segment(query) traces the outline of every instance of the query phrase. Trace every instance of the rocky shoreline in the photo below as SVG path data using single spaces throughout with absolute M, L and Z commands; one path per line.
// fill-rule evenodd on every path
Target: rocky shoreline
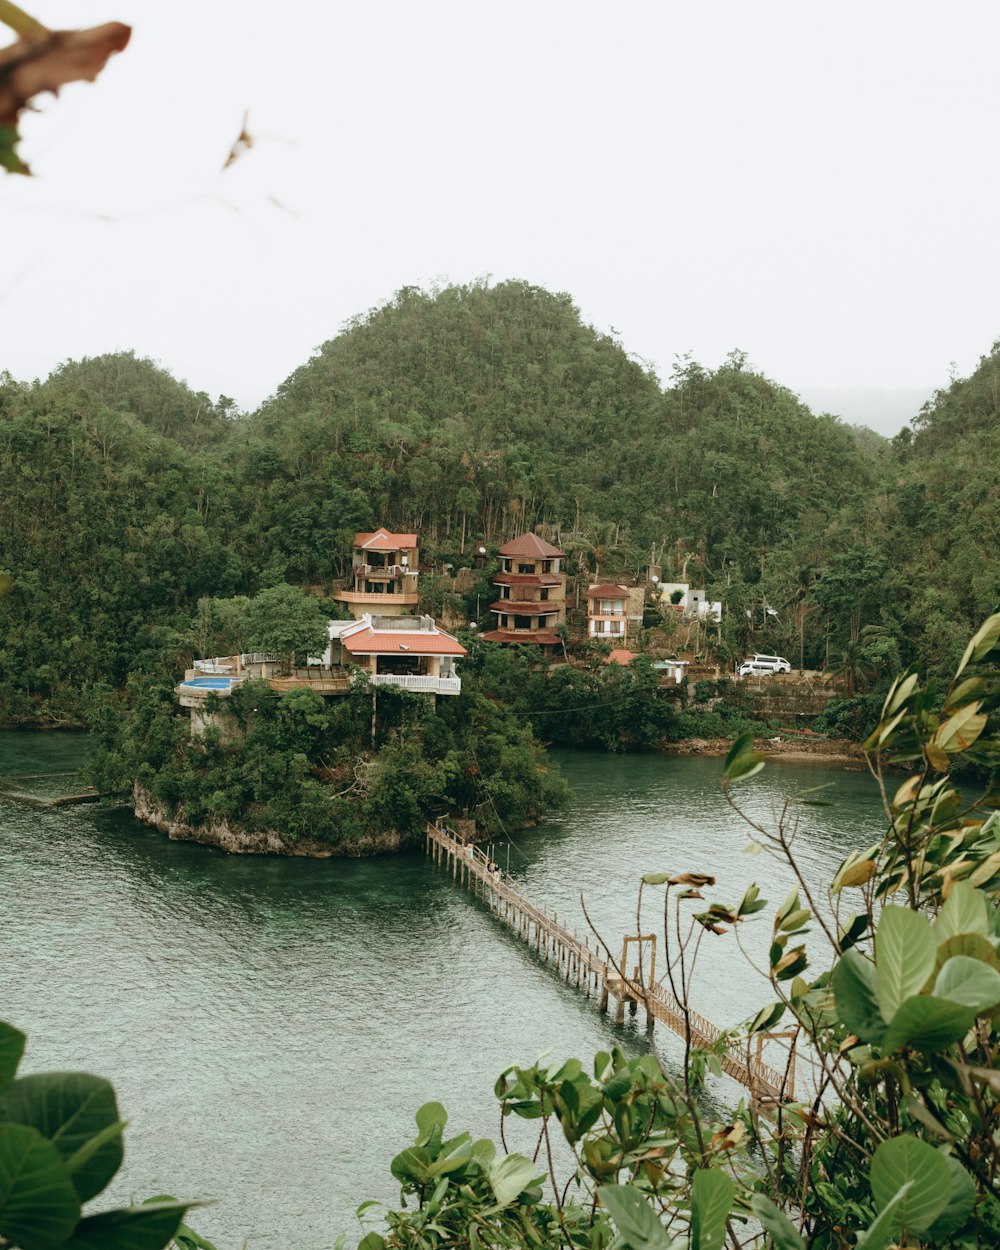
M 175 841 L 191 841 L 217 848 L 232 854 L 276 855 L 313 858 L 360 857 L 397 852 L 404 847 L 405 838 L 397 829 L 369 836 L 336 848 L 316 839 L 304 838 L 293 840 L 273 831 L 255 832 L 232 827 L 226 820 L 204 825 L 191 825 L 178 816 L 169 815 L 145 788 L 137 784 L 133 788 L 133 805 L 136 818 Z M 755 740 L 755 749 L 765 756 L 792 763 L 829 765 L 850 770 L 864 770 L 866 766 L 864 754 L 859 745 L 848 740 L 803 736 L 777 736 Z M 724 757 L 733 744 L 725 738 L 691 738 L 664 746 L 664 753 L 688 756 L 698 755 Z M 470 841 L 477 841 L 474 827 L 461 830 Z M 459 823 L 471 827 L 472 821 Z
M 167 835 L 170 840 L 191 841 L 217 848 L 233 854 L 277 855 L 310 858 L 361 857 L 400 851 L 404 842 L 403 834 L 395 830 L 364 837 L 355 842 L 338 847 L 312 838 L 289 839 L 273 831 L 255 832 L 232 827 L 226 820 L 205 825 L 190 825 L 179 817 L 169 815 L 144 788 L 137 784 L 133 788 L 133 807 L 137 820 Z
M 772 737 L 754 739 L 754 749 L 764 755 L 792 763 L 826 764 L 851 770 L 866 768 L 865 756 L 859 744 L 846 739 L 829 739 L 816 736 L 778 734 Z M 668 754 L 691 755 L 725 756 L 732 745 L 731 741 L 723 738 L 692 738 L 669 744 L 664 749 Z

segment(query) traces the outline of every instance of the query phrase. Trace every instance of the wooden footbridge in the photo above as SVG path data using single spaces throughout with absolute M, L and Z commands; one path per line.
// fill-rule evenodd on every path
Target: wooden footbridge
M 635 1015 L 640 1003 L 645 1009 L 647 1034 L 651 1036 L 657 1020 L 698 1048 L 715 1048 L 724 1032 L 698 1013 L 681 1005 L 671 992 L 655 979 L 655 934 L 632 935 L 624 939 L 621 958 L 616 966 L 606 947 L 568 925 L 554 910 L 531 902 L 479 848 L 445 827 L 445 821 L 426 825 L 425 849 L 428 855 L 460 884 L 472 891 L 491 913 L 569 982 L 574 983 L 589 996 L 599 994 L 600 1011 L 607 1011 L 610 999 L 615 1001 L 615 1023 L 623 1024 L 626 1007 Z M 762 1061 L 762 1044 L 768 1038 L 788 1038 L 788 1034 L 757 1035 L 757 1056 L 727 1038 L 719 1058 L 723 1071 L 747 1088 L 755 1101 L 764 1105 L 794 1098 L 795 1054 L 791 1049 L 787 1069 L 781 1072 Z

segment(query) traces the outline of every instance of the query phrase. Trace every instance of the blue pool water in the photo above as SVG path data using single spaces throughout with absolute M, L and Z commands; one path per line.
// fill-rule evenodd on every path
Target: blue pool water
M 187 680 L 182 683 L 183 686 L 213 689 L 224 690 L 230 689 L 233 684 L 240 680 L 239 678 L 227 677 L 224 676 L 220 677 L 200 677 Z

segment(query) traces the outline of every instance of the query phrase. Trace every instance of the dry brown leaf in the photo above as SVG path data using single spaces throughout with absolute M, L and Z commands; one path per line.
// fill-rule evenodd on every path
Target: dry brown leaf
M 690 872 L 686 872 L 669 878 L 668 884 L 673 885 L 688 885 L 696 888 L 700 888 L 706 886 L 714 886 L 716 883 L 716 877 L 705 874 Z
M 255 140 L 248 130 L 248 121 L 249 115 L 248 111 L 244 113 L 240 132 L 233 144 L 223 166 L 223 171 L 229 168 L 232 164 L 253 147 Z
M 131 27 L 112 21 L 97 27 L 76 31 L 51 31 L 41 35 L 22 39 L 0 51 L 0 125 L 15 126 L 20 113 L 32 98 L 43 92 L 57 93 L 65 83 L 77 81 L 94 81 L 103 69 L 111 55 L 124 49 L 130 40 Z
M 711 1142 L 712 1149 L 717 1152 L 724 1152 L 732 1150 L 738 1147 L 746 1133 L 745 1125 L 739 1120 L 724 1127 L 712 1135 Z

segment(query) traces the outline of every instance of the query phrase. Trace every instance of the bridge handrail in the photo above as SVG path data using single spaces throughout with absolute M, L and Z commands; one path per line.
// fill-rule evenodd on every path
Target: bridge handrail
M 725 1032 L 692 1008 L 685 1010 L 672 993 L 660 984 L 654 984 L 647 989 L 663 1006 L 683 1020 L 686 1015 L 692 1035 L 700 1034 L 708 1046 L 716 1043 Z M 726 1056 L 763 1083 L 780 1090 L 786 1082 L 785 1075 L 762 1061 L 752 1058 L 734 1038 L 725 1037 Z
M 464 841 L 450 830 L 428 821 L 426 828 L 432 838 L 456 853 L 460 859 L 464 856 L 467 863 L 477 869 L 476 875 L 495 888 L 500 895 L 516 903 L 529 918 L 541 925 L 554 937 L 570 948 L 596 972 L 605 973 L 609 964 L 575 929 L 571 930 L 561 923 L 557 913 L 544 904 L 540 907 L 531 901 L 518 889 L 510 875 L 493 862 L 477 845 Z
M 442 824 L 427 822 L 426 831 L 430 838 L 452 852 L 501 897 L 516 903 L 525 915 L 570 949 L 594 972 L 607 978 L 612 964 L 574 930 L 570 931 L 559 921 L 558 913 L 533 903 L 515 886 L 511 877 L 488 857 L 477 845 L 467 842 Z M 701 1048 L 713 1046 L 725 1032 L 692 1008 L 685 1009 L 668 989 L 658 982 L 648 985 L 623 975 L 621 979 L 635 997 L 643 1002 L 652 999 L 676 1019 L 675 1031 L 683 1035 L 688 1032 L 693 1043 Z M 787 1083 L 785 1074 L 754 1058 L 733 1038 L 725 1037 L 725 1053 L 721 1057 L 722 1067 L 728 1074 L 746 1084 L 746 1077 L 774 1096 L 779 1096 Z

